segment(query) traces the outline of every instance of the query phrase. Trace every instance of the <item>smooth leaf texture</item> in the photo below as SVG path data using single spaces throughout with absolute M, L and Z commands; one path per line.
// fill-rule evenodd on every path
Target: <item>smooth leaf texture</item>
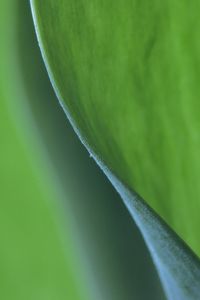
M 127 0 L 129 1 L 96 1 L 32 0 L 32 7 L 41 48 L 53 83 L 62 104 L 83 142 L 95 156 L 105 171 L 109 177 L 110 170 L 130 189 L 140 194 L 150 205 L 187 243 L 199 256 L 200 244 L 198 238 L 199 220 L 199 204 L 200 188 L 198 180 L 200 161 L 198 157 L 199 141 L 199 91 L 198 77 L 200 69 L 198 54 L 200 46 L 198 37 L 200 30 L 200 23 L 198 13 L 200 4 L 196 0 L 189 4 L 185 1 L 174 1 L 154 2 Z M 142 220 L 139 225 L 154 257 L 159 257 L 165 270 L 169 271 L 170 276 L 162 276 L 167 282 L 166 287 L 169 292 L 168 283 L 174 276 L 178 278 L 172 293 L 169 297 L 173 298 L 175 288 L 177 292 L 176 299 L 196 299 L 200 282 L 198 261 L 181 241 L 170 230 L 170 235 L 176 246 L 185 256 L 185 260 L 173 246 L 169 252 L 177 258 L 177 267 L 170 267 L 170 260 L 165 259 L 168 251 L 161 253 L 151 242 L 158 243 L 160 239 L 148 240 L 148 227 Z M 163 222 L 153 213 L 147 216 L 153 228 Z M 124 187 L 119 187 L 112 176 L 112 181 L 122 196 Z M 137 211 L 133 206 L 129 206 L 127 197 L 123 197 L 130 211 Z M 161 227 L 161 234 L 168 231 L 166 224 Z M 190 276 L 196 265 L 195 276 Z M 169 239 L 164 239 L 167 246 Z M 187 272 L 182 272 L 186 266 Z M 144 205 L 148 211 L 149 207 Z

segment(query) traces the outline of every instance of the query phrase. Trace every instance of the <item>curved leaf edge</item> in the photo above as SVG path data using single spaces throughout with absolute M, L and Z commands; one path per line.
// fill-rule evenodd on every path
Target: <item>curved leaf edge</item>
M 34 6 L 34 0 L 30 0 L 31 9 L 37 38 L 42 57 L 50 80 L 58 100 L 72 127 L 82 143 L 109 180 L 119 194 L 133 219 L 137 225 L 149 250 L 154 263 L 162 283 L 165 292 L 168 299 L 185 300 L 197 300 L 200 294 L 200 260 L 191 249 L 170 227 L 140 196 L 126 186 L 120 179 L 115 176 L 111 170 L 89 144 L 81 129 L 77 127 L 74 119 L 72 119 L 69 111 L 61 96 L 53 74 L 49 66 L 48 56 L 45 52 L 45 48 L 41 36 L 39 27 L 37 23 L 37 13 Z

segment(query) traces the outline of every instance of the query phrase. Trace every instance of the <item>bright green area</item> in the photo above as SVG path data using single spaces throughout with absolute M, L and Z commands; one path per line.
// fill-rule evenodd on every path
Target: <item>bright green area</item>
M 71 299 L 75 300 L 90 299 L 82 272 L 81 258 L 77 253 L 75 240 L 73 236 L 73 227 L 69 218 L 65 222 L 65 236 L 62 227 L 63 223 L 61 219 L 63 216 L 57 204 L 62 198 L 58 186 L 51 175 L 52 170 L 35 130 L 32 120 L 32 116 L 27 105 L 28 99 L 25 90 L 23 78 L 19 68 L 17 39 L 18 33 L 19 7 L 24 5 L 22 1 L 5 0 L 1 2 L 0 17 L 0 34 L 1 38 L 0 53 L 0 298 L 6 300 L 40 300 Z
M 200 61 L 199 57 L 200 47 L 199 32 L 200 34 L 199 1 L 167 0 L 163 1 L 109 0 L 73 0 L 69 1 L 61 0 L 32 0 L 33 8 L 42 49 L 60 96 L 85 140 L 91 148 L 127 186 L 136 191 L 153 207 L 192 248 L 196 253 L 200 254 L 199 232 L 200 190 L 199 178 L 200 162 L 199 156 L 200 138 L 200 106 L 199 102 L 200 92 L 199 78 L 200 72 Z

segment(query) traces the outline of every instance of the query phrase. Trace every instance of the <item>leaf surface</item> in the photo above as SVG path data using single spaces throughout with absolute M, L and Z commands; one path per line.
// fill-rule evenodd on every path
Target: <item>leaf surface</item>
M 156 213 L 166 221 L 161 232 L 168 231 L 167 223 L 193 250 L 196 254 L 200 255 L 199 230 L 200 186 L 198 180 L 198 174 L 200 169 L 199 150 L 200 141 L 199 136 L 200 117 L 199 102 L 200 91 L 198 80 L 200 69 L 199 53 L 200 45 L 199 41 L 200 21 L 198 14 L 200 4 L 194 0 L 190 5 L 185 1 L 174 1 L 166 0 L 161 3 L 155 0 L 150 2 L 129 0 L 125 3 L 121 0 L 113 1 L 109 0 L 83 1 L 46 0 L 42 1 L 32 0 L 32 8 L 41 49 L 53 84 L 59 99 L 80 137 L 107 175 L 112 174 L 111 179 L 122 196 L 130 211 L 136 211 L 134 205 L 130 206 L 128 200 L 123 191 L 124 186 L 115 183 L 115 176 L 131 191 L 136 191 L 155 210 L 149 219 L 154 225 L 161 222 Z M 178 248 L 182 249 L 191 264 L 187 265 L 190 274 L 195 264 L 197 271 L 192 284 L 190 275 L 185 281 L 180 275 L 177 286 L 186 281 L 193 291 L 189 290 L 190 298 L 195 300 L 199 277 L 198 260 L 176 236 L 170 233 Z M 159 258 L 162 253 L 152 248 L 153 238 L 150 242 L 146 234 L 148 226 L 142 220 L 139 225 L 154 257 L 154 250 Z M 188 299 L 187 292 L 181 286 L 180 299 Z M 180 274 L 185 262 L 180 256 L 180 264 L 176 264 Z M 170 263 L 163 260 L 166 255 L 165 250 L 161 260 L 167 269 Z M 170 275 L 165 277 L 175 276 L 171 265 L 169 269 Z M 147 211 L 151 209 L 145 204 Z

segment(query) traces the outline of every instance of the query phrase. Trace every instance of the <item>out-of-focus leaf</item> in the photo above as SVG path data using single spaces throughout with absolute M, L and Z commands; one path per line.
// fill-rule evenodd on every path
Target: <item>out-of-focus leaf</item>
M 59 207 L 55 202 L 62 198 L 55 179 L 51 175 L 51 167 L 41 147 L 27 103 L 27 96 L 24 85 L 24 80 L 20 71 L 17 46 L 18 28 L 18 7 L 23 5 L 23 1 L 2 0 L 0 7 L 0 34 L 1 38 L 0 53 L 0 238 L 0 298 L 6 300 L 37 300 L 74 299 L 78 300 L 87 299 L 95 299 L 88 290 L 85 278 L 82 272 L 84 264 L 78 252 L 76 243 L 73 236 L 73 227 L 69 217 L 66 221 L 65 239 L 62 233 L 62 221 L 58 219 L 63 217 Z
M 129 198 L 125 197 L 124 188 L 119 182 L 123 182 L 130 190 L 136 190 L 167 223 L 179 234 L 196 253 L 200 254 L 199 231 L 199 204 L 200 188 L 198 177 L 200 161 L 198 157 L 199 141 L 199 91 L 198 77 L 200 66 L 198 55 L 200 46 L 198 36 L 200 31 L 199 6 L 197 1 L 190 3 L 178 1 L 151 2 L 130 0 L 126 1 L 71 1 L 57 0 L 42 1 L 32 0 L 32 5 L 35 24 L 43 55 L 53 84 L 61 103 L 82 140 L 113 182 L 140 226 L 159 270 L 169 296 L 173 299 L 176 290 L 176 299 L 195 299 L 199 293 L 200 277 L 199 261 L 158 216 L 141 200 L 128 193 Z M 144 222 L 138 220 L 137 202 L 139 203 Z M 118 183 L 110 173 L 110 169 L 120 179 Z M 155 232 L 160 234 L 155 238 Z

